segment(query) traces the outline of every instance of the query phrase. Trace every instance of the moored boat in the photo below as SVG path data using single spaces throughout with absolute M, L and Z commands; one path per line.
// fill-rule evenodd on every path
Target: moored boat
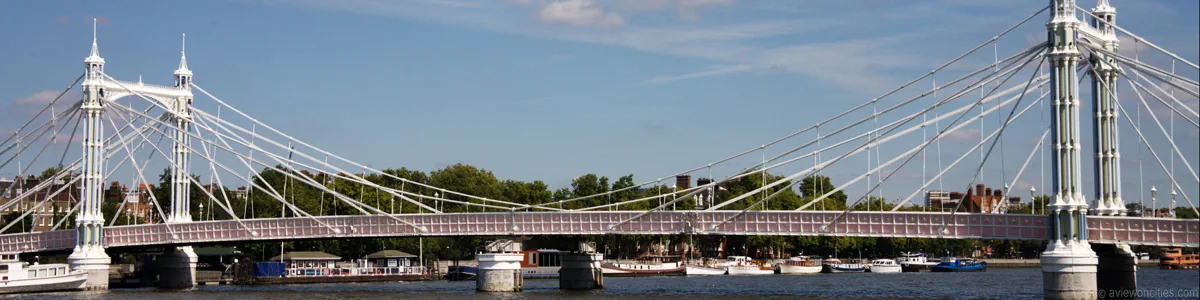
M 901 273 L 902 269 L 900 265 L 894 260 L 890 259 L 876 259 L 871 262 L 869 266 L 869 272 L 874 273 Z
M 821 261 L 819 257 L 796 256 L 791 258 L 784 262 L 775 265 L 775 271 L 779 274 L 811 274 L 820 273 L 822 269 Z
M 832 258 L 825 261 L 823 265 L 821 273 L 861 273 L 867 271 L 867 265 L 859 262 L 849 263 L 844 263 L 840 260 L 836 258 Z
M 29 264 L 19 261 L 16 254 L 0 254 L 0 294 L 11 293 L 23 293 L 57 291 L 74 290 L 82 289 L 87 279 L 87 271 L 71 271 L 67 264 Z
M 633 277 L 656 276 L 679 276 L 686 275 L 687 268 L 681 263 L 678 256 L 647 256 L 638 259 L 637 263 L 606 263 L 602 264 L 602 271 L 605 277 Z
M 926 272 L 930 271 L 932 267 L 937 265 L 938 263 L 937 259 L 932 260 L 927 258 L 923 253 L 903 253 L 898 259 L 901 266 L 902 272 Z
M 760 263 L 752 260 L 748 257 L 744 256 L 729 256 L 724 264 L 728 275 L 765 275 L 774 274 L 775 272 L 773 268 L 768 266 L 764 266 Z
M 1164 251 L 1161 255 L 1159 264 L 1161 269 L 1194 269 L 1200 267 L 1200 254 L 1183 254 L 1183 253 L 1181 248 L 1171 248 Z
M 727 273 L 725 267 L 714 267 L 694 265 L 689 264 L 685 266 L 685 274 L 688 276 L 716 275 L 723 275 Z
M 933 272 L 984 272 L 987 268 L 987 262 L 979 262 L 972 259 L 963 259 L 947 258 L 942 260 L 939 264 L 930 269 Z
M 524 259 L 521 263 L 522 277 L 532 279 L 547 279 L 558 278 L 562 266 L 561 261 L 562 256 L 568 252 L 552 249 L 523 250 Z

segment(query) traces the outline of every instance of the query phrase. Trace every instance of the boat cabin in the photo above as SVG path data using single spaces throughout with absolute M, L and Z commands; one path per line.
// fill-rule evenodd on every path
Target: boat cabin
M 69 268 L 67 264 L 47 264 L 43 265 L 37 264 L 29 265 L 28 263 L 20 261 L 17 254 L 0 254 L 0 281 L 6 282 L 12 280 L 30 279 L 65 275 L 70 272 Z
M 279 256 L 272 257 L 269 261 L 284 262 L 288 269 L 307 268 L 336 268 L 335 263 L 342 258 L 328 253 L 316 251 L 296 251 L 294 252 L 287 252 Z
M 521 267 L 525 268 L 548 267 L 561 267 L 561 257 L 569 252 L 552 249 L 537 249 L 535 250 L 530 250 L 524 251 L 524 259 L 521 264 Z
M 418 256 L 408 253 L 396 250 L 385 250 L 373 253 L 366 256 L 367 262 L 375 267 L 385 267 L 390 268 L 419 266 L 420 264 Z
M 896 261 L 895 260 L 887 259 L 877 259 L 872 261 L 871 260 L 871 265 L 878 266 L 882 266 L 897 265 Z

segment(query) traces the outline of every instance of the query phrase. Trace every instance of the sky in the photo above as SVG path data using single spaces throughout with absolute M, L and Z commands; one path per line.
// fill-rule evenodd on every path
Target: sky
M 930 1 L 544 0 L 342 0 L 176 2 L 138 1 L 8 2 L 0 19 L 0 111 L 0 130 L 5 138 L 79 74 L 89 46 L 93 18 L 98 20 L 98 44 L 110 76 L 170 86 L 179 58 L 181 34 L 187 33 L 187 57 L 196 84 L 250 115 L 301 140 L 373 167 L 431 170 L 462 162 L 488 169 L 503 179 L 542 180 L 554 187 L 565 187 L 575 177 L 591 172 L 613 178 L 632 173 L 639 183 L 703 165 L 782 137 L 875 98 L 953 59 L 1045 6 L 1047 1 L 942 0 Z M 1200 56 L 1200 1 L 1113 1 L 1120 25 L 1194 63 Z M 997 158 L 990 158 L 980 181 L 996 188 L 1010 182 L 1045 126 L 1045 109 L 1036 109 L 1006 133 Z M 1044 13 L 991 45 L 947 68 L 934 78 L 941 83 L 1045 40 Z M 1122 120 L 1123 184 L 1129 199 L 1153 184 L 1161 191 L 1171 183 Z M 979 133 L 995 130 L 1010 108 L 1003 108 L 993 117 L 947 137 L 939 160 L 946 165 L 979 140 Z M 811 132 L 741 159 L 692 173 L 694 177 L 724 176 L 817 137 Z M 937 169 L 921 174 L 920 162 L 903 168 L 882 192 L 890 200 L 904 197 Z M 1196 166 L 1198 133 L 1194 125 L 1175 119 L 1175 137 L 1185 157 Z M 825 171 L 837 185 L 869 169 L 865 158 L 854 157 Z M 1121 54 L 1141 54 L 1144 61 L 1167 69 L 1171 59 L 1123 38 Z M 979 162 L 978 157 L 947 173 L 946 189 L 963 190 Z M 877 102 L 879 110 L 930 89 L 934 83 L 928 78 Z M 1014 189 L 1048 189 L 1037 158 Z M 1147 118 L 1143 130 L 1163 160 L 1173 152 Z M 1176 177 L 1189 195 L 1198 195 L 1194 177 L 1177 161 Z M 909 139 L 907 146 L 882 146 L 878 155 L 887 161 L 920 141 Z M 809 158 L 774 173 L 788 175 L 813 165 Z M 1151 100 L 1149 112 L 1168 121 L 1169 109 Z M 1120 88 L 1122 103 L 1139 104 L 1129 88 Z M 1195 80 L 1200 74 L 1179 63 L 1180 75 Z M 935 169 L 939 155 L 927 152 L 924 165 Z M 861 182 L 850 191 L 852 197 L 867 189 Z M 15 176 L 15 167 L 4 167 L 0 176 Z M 1200 101 L 1181 97 L 1194 111 Z M 879 120 L 881 125 L 904 116 L 897 115 Z M 197 96 L 197 107 L 212 107 Z M 1084 127 L 1090 129 L 1090 120 L 1084 112 Z

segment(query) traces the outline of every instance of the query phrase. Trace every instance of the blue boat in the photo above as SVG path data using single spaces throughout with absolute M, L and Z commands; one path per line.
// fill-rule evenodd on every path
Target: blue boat
M 459 280 L 470 280 L 474 279 L 477 273 L 477 267 L 467 266 L 452 266 L 448 266 L 448 272 L 442 277 L 445 279 L 454 281 Z
M 947 258 L 942 260 L 939 264 L 931 268 L 931 272 L 984 272 L 987 268 L 987 262 L 978 262 L 972 259 L 963 259 Z

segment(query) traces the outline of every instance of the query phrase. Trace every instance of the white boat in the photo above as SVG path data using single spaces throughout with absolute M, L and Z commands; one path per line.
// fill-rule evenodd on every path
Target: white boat
M 727 273 L 725 267 L 713 267 L 693 265 L 685 265 L 686 270 L 685 272 L 687 276 L 719 275 L 723 275 Z
M 19 261 L 16 254 L 0 254 L 0 294 L 76 290 L 82 289 L 87 279 L 87 271 L 71 271 L 67 264 L 36 264 L 30 265 L 24 262 Z
M 680 260 L 680 256 L 647 256 L 638 259 L 636 263 L 607 262 L 601 265 L 604 276 L 615 277 L 634 277 L 657 276 L 679 276 L 686 275 L 686 269 Z
M 821 267 L 823 267 L 821 273 L 857 273 L 866 272 L 868 268 L 867 264 L 855 262 L 849 263 L 843 263 L 840 259 L 832 258 L 831 259 L 825 260 Z
M 888 259 L 876 259 L 871 262 L 869 266 L 869 272 L 874 273 L 901 273 L 902 271 L 901 265 L 894 260 Z
M 901 266 L 902 272 L 929 272 L 933 266 L 935 266 L 939 263 L 938 259 L 930 260 L 922 253 L 902 253 L 902 256 L 898 258 L 899 263 Z
M 820 258 L 816 257 L 796 256 L 782 263 L 776 264 L 775 269 L 779 274 L 813 274 L 820 273 L 822 269 Z
M 729 256 L 724 264 L 728 275 L 765 275 L 774 274 L 774 269 L 770 267 L 765 267 L 745 256 Z

